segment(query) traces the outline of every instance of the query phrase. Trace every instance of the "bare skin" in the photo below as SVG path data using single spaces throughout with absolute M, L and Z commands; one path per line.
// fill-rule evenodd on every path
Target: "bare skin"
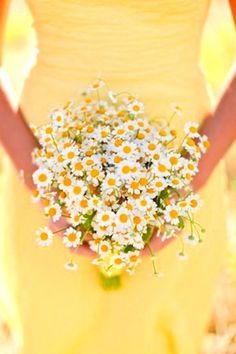
M 202 157 L 199 167 L 199 172 L 192 182 L 193 189 L 196 191 L 203 187 L 219 162 L 224 156 L 236 138 L 236 74 L 234 74 L 231 80 L 227 85 L 217 105 L 215 110 L 203 123 L 199 133 L 206 134 L 209 138 L 211 145 L 206 154 Z M 32 163 L 31 158 L 31 153 L 33 149 L 39 145 L 28 126 L 20 110 L 16 111 L 11 107 L 10 102 L 0 82 L 0 141 L 11 159 L 17 171 L 23 170 L 25 174 L 25 184 L 31 192 L 35 187 L 32 180 L 32 174 L 36 168 Z M 3 48 L 4 32 L 9 4 L 10 0 L 0 0 L 0 66 L 2 62 L 2 52 Z M 161 243 L 160 238 L 153 237 L 150 245 L 153 250 L 158 251 L 169 244 L 170 240 Z M 51 223 L 50 226 L 54 231 L 64 228 L 67 224 L 65 220 L 55 223 Z M 94 255 L 94 253 L 85 245 L 80 247 L 78 253 L 85 255 Z M 236 0 L 229 0 L 234 20 L 236 24 Z M 149 254 L 149 252 L 145 249 L 142 254 Z

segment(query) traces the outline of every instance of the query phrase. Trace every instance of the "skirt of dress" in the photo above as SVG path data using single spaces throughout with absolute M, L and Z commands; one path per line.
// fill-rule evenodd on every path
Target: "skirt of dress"
M 15 330 L 21 345 L 21 354 L 124 354 L 195 354 L 199 353 L 203 334 L 205 330 L 210 316 L 213 294 L 226 246 L 226 218 L 225 211 L 226 181 L 223 162 L 218 165 L 207 184 L 200 192 L 204 202 L 197 216 L 199 221 L 207 230 L 202 244 L 197 247 L 188 246 L 186 250 L 190 258 L 186 261 L 180 261 L 175 257 L 180 245 L 176 240 L 158 254 L 158 266 L 165 276 L 159 279 L 152 275 L 152 265 L 149 257 L 144 258 L 134 276 L 124 275 L 122 287 L 114 291 L 105 291 L 100 285 L 97 269 L 92 265 L 89 257 L 77 256 L 78 272 L 69 272 L 62 267 L 69 255 L 58 238 L 52 248 L 42 249 L 36 245 L 34 234 L 37 227 L 45 224 L 45 220 L 39 207 L 31 202 L 30 194 L 25 188 L 10 162 L 5 158 L 1 174 L 1 199 L 3 203 L 1 210 L 1 286 L 1 295 L 7 319 Z

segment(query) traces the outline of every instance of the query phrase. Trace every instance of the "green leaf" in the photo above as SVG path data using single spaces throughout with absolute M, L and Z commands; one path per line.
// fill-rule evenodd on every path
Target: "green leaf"
M 165 190 L 161 191 L 160 195 L 159 195 L 157 199 L 156 197 L 156 202 L 158 207 L 163 209 L 164 208 L 163 203 L 163 201 L 169 197 L 169 190 L 167 189 L 163 189 Z
M 152 236 L 152 227 L 148 226 L 147 229 L 146 233 L 143 234 L 142 237 L 145 244 L 147 244 L 150 240 Z
M 163 189 L 165 190 L 161 191 L 159 198 L 163 199 L 163 200 L 169 197 L 169 193 L 168 189 Z
M 123 251 L 126 253 L 128 253 L 130 251 L 134 251 L 135 249 L 136 248 L 132 245 L 128 245 L 124 247 Z
M 179 219 L 178 228 L 183 229 L 184 227 L 184 222 L 183 218 L 179 216 L 178 219 Z
M 82 225 L 84 229 L 88 231 L 89 230 L 91 229 L 91 225 L 94 217 L 96 213 L 96 211 L 95 211 L 91 214 L 86 214 L 84 218 L 85 218 L 85 220 L 83 224 Z

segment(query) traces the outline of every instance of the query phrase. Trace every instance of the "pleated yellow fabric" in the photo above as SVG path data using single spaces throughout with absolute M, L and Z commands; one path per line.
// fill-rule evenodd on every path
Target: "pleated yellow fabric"
M 62 268 L 68 254 L 58 239 L 53 247 L 42 251 L 35 243 L 34 230 L 46 222 L 39 207 L 32 204 L 28 193 L 20 182 L 10 163 L 6 160 L 1 181 L 4 206 L 2 218 L 1 257 L 5 290 L 8 295 L 8 315 L 23 337 L 22 354 L 193 354 L 198 353 L 211 309 L 212 296 L 224 253 L 226 242 L 225 217 L 225 176 L 223 164 L 219 164 L 208 183 L 200 192 L 204 204 L 197 217 L 207 230 L 203 244 L 196 248 L 187 247 L 188 262 L 177 261 L 176 254 L 179 245 L 174 242 L 159 253 L 158 264 L 165 275 L 162 279 L 153 277 L 150 258 L 144 258 L 134 277 L 124 276 L 122 288 L 112 292 L 105 291 L 100 287 L 97 269 L 92 265 L 89 257 L 78 256 L 79 271 L 69 272 Z M 27 79 L 21 100 L 21 107 L 28 122 L 39 124 L 46 122 L 49 110 L 73 97 L 100 74 L 114 90 L 126 90 L 137 94 L 145 104 L 147 114 L 154 119 L 158 116 L 168 116 L 171 102 L 176 102 L 182 107 L 185 119 L 176 119 L 179 130 L 186 119 L 202 121 L 211 108 L 206 81 L 199 66 L 199 53 L 203 27 L 209 4 L 209 0 L 81 0 L 29 0 L 37 34 L 39 51 L 37 62 Z

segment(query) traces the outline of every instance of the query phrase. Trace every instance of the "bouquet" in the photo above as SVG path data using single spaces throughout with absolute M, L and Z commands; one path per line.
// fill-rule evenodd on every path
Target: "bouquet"
M 185 241 L 194 245 L 202 241 L 201 234 L 204 230 L 194 219 L 194 214 L 202 204 L 199 196 L 192 191 L 190 184 L 193 177 L 198 171 L 198 161 L 209 145 L 207 137 L 199 135 L 197 122 L 187 122 L 184 127 L 184 137 L 180 143 L 177 132 L 172 125 L 172 120 L 175 115 L 181 115 L 181 109 L 175 105 L 169 120 L 156 120 L 154 125 L 145 117 L 144 105 L 136 96 L 126 92 L 112 92 L 103 79 L 99 78 L 81 92 L 80 100 L 69 101 L 62 107 L 57 107 L 50 112 L 48 124 L 31 128 L 42 146 L 32 151 L 33 159 L 38 168 L 32 175 L 36 188 L 32 198 L 36 202 L 44 200 L 44 213 L 53 223 L 65 217 L 69 225 L 65 229 L 61 239 L 65 247 L 75 252 L 84 242 L 94 251 L 95 257 L 91 259 L 92 263 L 99 267 L 105 280 L 117 278 L 124 271 L 133 274 L 137 265 L 142 261 L 141 253 L 145 246 L 149 247 L 154 273 L 158 275 L 155 263 L 155 255 L 150 245 L 151 237 L 159 237 L 162 241 L 169 238 L 182 237 L 181 250 L 177 253 L 180 258 L 185 258 L 184 245 Z M 36 240 L 39 246 L 50 246 L 56 234 L 47 227 L 41 227 L 36 232 Z M 78 269 L 73 254 L 68 252 L 70 258 L 65 267 L 72 270 Z M 191 232 L 184 236 L 179 231 L 185 228 L 187 222 L 190 226 Z

